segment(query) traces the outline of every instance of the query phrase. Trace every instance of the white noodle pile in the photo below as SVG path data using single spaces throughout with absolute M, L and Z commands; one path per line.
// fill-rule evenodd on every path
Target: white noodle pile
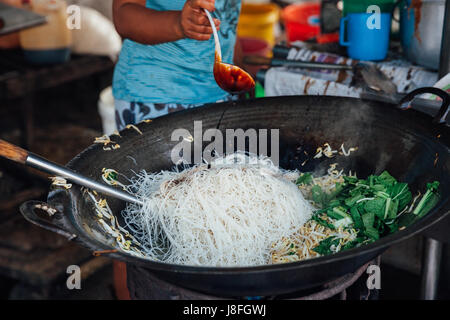
M 304 198 L 298 187 L 284 176 L 293 172 L 282 172 L 268 159 L 250 155 L 236 154 L 213 161 L 209 170 L 207 165 L 198 165 L 180 172 L 163 172 L 151 174 L 144 171 L 139 173 L 128 188 L 145 201 L 143 208 L 130 204 L 122 213 L 128 226 L 137 240 L 142 244 L 148 257 L 173 264 L 229 267 L 262 265 L 271 263 L 271 245 L 284 237 L 289 237 L 311 218 L 313 208 Z

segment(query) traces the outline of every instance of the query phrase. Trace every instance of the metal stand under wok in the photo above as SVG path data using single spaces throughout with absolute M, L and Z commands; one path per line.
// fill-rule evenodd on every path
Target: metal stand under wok
M 421 291 L 421 298 L 427 300 L 434 300 L 437 296 L 439 280 L 441 261 L 443 249 L 443 242 L 437 240 L 433 237 L 426 237 L 425 240 L 423 257 L 422 258 Z M 450 0 L 447 0 L 446 3 L 444 21 L 444 25 L 442 33 L 442 42 L 440 60 L 439 79 L 450 73 Z M 445 223 L 442 229 L 446 228 Z
M 428 300 L 432 300 L 436 299 L 438 288 L 440 269 L 441 260 L 442 254 L 443 243 L 437 240 L 430 238 L 425 238 L 425 246 L 422 261 L 422 266 L 421 299 Z
M 276 299 L 297 300 L 323 300 L 332 299 L 345 300 L 349 299 L 370 300 L 378 299 L 378 293 L 377 289 L 371 289 L 367 288 L 365 274 L 370 265 L 380 265 L 380 256 L 364 265 L 354 272 L 350 273 L 324 284 L 315 290 L 307 292 L 304 291 L 281 296 L 249 297 L 236 297 L 240 299 L 255 300 L 272 300 Z M 162 280 L 155 275 L 147 275 L 144 280 L 140 276 L 135 277 L 135 271 L 132 266 L 127 266 L 128 276 L 128 286 L 131 299 L 160 300 L 228 300 L 234 298 L 227 298 L 219 297 L 198 292 L 181 287 Z M 347 292 L 357 286 L 357 296 L 349 295 Z M 362 282 L 365 284 L 359 284 L 356 282 Z

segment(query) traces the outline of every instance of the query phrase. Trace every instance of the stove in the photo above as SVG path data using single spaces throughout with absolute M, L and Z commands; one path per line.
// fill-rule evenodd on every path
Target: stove
M 380 265 L 380 257 L 364 265 L 352 273 L 350 273 L 326 283 L 316 288 L 297 292 L 280 296 L 248 297 L 242 297 L 228 298 L 210 295 L 184 288 L 178 286 L 165 281 L 150 273 L 144 278 L 137 268 L 133 266 L 127 265 L 127 281 L 130 298 L 134 300 L 233 300 L 237 299 L 244 300 L 326 300 L 330 299 L 337 300 L 374 300 L 378 298 L 378 290 L 369 290 L 366 285 L 367 277 L 366 269 L 371 265 Z

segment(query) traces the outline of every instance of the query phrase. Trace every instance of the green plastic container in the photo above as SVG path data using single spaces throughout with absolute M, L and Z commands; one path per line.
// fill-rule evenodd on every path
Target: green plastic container
M 259 82 L 256 82 L 255 89 L 255 98 L 261 98 L 265 97 L 265 93 L 264 88 Z
M 391 13 L 394 7 L 395 0 L 343 0 L 343 16 L 352 13 L 366 13 L 369 6 L 374 5 L 379 6 L 382 13 Z

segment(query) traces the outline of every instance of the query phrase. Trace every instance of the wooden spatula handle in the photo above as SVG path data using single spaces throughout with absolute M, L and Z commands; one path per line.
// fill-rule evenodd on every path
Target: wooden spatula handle
M 17 146 L 0 139 L 0 156 L 4 157 L 13 161 L 18 162 L 22 164 L 25 164 L 29 154 L 29 152 Z

